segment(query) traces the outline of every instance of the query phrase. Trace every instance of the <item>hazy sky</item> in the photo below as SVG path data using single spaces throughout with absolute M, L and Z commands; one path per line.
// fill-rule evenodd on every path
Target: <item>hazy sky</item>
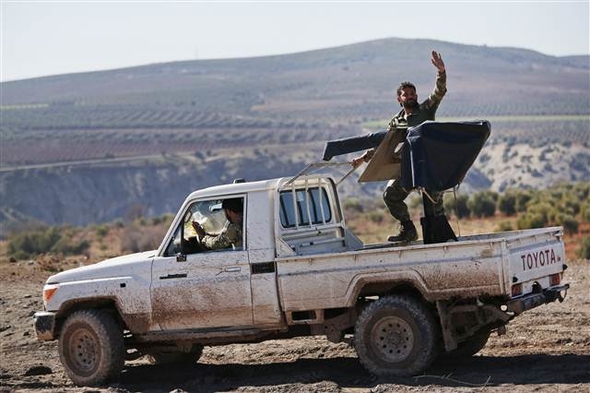
M 6 81 L 48 75 L 109 69 L 153 63 L 197 59 L 245 57 L 289 53 L 336 46 L 386 37 L 425 38 L 467 44 L 528 48 L 550 55 L 590 54 L 589 36 L 590 0 L 576 1 L 497 1 L 325 2 L 253 2 L 239 1 L 229 2 L 81 1 L 1 1 L 1 80 Z

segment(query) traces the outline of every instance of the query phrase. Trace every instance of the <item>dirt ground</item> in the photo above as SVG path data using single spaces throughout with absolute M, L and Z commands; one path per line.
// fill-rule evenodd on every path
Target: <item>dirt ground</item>
M 41 291 L 43 283 L 50 273 L 41 270 L 35 262 L 0 263 L 0 392 L 205 392 L 226 391 L 249 392 L 464 392 L 473 391 L 498 392 L 590 392 L 590 263 L 586 261 L 570 262 L 564 281 L 572 285 L 565 302 L 545 305 L 525 313 L 510 323 L 506 336 L 492 336 L 484 349 L 471 359 L 458 363 L 438 361 L 425 374 L 410 378 L 376 378 L 367 373 L 358 362 L 354 350 L 346 344 L 332 344 L 322 337 L 310 337 L 257 344 L 206 347 L 202 359 L 192 367 L 178 368 L 151 365 L 144 359 L 128 362 L 119 380 L 101 388 L 81 388 L 74 385 L 66 376 L 59 362 L 56 342 L 37 342 L 32 325 L 34 313 L 42 308 Z

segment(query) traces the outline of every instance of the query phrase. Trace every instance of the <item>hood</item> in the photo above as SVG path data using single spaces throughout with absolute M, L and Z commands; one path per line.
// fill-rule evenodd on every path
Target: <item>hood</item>
M 157 250 L 153 250 L 107 259 L 98 263 L 91 265 L 76 268 L 64 271 L 54 275 L 48 278 L 47 284 L 54 284 L 66 282 L 117 277 L 126 276 L 131 276 L 139 274 L 146 273 L 145 269 L 151 269 L 151 262 L 157 253 Z

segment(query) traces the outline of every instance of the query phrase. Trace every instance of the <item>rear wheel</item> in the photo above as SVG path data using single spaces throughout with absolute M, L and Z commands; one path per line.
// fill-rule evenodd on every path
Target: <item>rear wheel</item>
M 80 386 L 94 386 L 99 385 L 118 375 L 124 365 L 125 350 L 122 329 L 108 312 L 99 310 L 83 310 L 75 312 L 67 318 L 62 328 L 58 346 L 60 359 L 67 374 L 73 382 Z
M 436 356 L 436 325 L 431 312 L 422 302 L 410 296 L 402 295 L 383 297 L 374 302 L 363 310 L 355 325 L 355 346 L 359 359 L 365 368 L 372 373 L 379 375 L 408 376 L 422 372 L 429 366 Z

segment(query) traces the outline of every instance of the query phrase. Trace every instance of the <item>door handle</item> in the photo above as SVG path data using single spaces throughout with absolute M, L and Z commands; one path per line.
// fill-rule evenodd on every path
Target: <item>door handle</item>
M 234 267 L 226 267 L 220 270 L 216 275 L 217 276 L 223 273 L 228 273 L 239 272 L 241 271 L 241 267 L 237 266 L 232 266 Z
M 182 278 L 186 278 L 187 276 L 187 274 L 185 273 L 178 273 L 176 274 L 169 274 L 165 276 L 160 276 L 159 279 L 169 279 Z

